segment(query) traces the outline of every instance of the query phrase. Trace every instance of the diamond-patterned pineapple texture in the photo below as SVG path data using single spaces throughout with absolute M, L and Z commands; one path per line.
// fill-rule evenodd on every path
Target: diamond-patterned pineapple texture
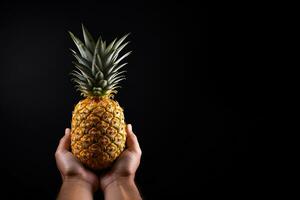
M 107 97 L 102 98 L 87 98 L 81 101 L 76 105 L 72 115 L 71 140 L 71 146 L 72 152 L 83 164 L 92 169 L 99 170 L 109 167 L 113 162 L 121 153 L 125 147 L 126 136 L 125 125 L 123 110 L 117 102 Z

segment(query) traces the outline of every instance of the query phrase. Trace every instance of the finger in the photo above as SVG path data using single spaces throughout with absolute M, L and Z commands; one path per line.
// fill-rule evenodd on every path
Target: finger
M 141 150 L 139 145 L 138 140 L 136 136 L 133 132 L 132 129 L 132 125 L 130 124 L 128 124 L 126 128 L 127 134 L 127 138 L 126 143 L 129 150 L 132 150 L 138 153 L 141 153 Z
M 67 128 L 65 130 L 65 135 L 61 138 L 58 146 L 57 151 L 62 151 L 69 150 L 71 141 L 70 134 L 70 130 L 71 129 Z

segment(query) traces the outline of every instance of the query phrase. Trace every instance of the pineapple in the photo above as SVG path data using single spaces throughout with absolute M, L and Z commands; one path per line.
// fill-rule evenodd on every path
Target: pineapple
M 82 25 L 84 43 L 70 32 L 71 37 L 79 50 L 79 53 L 71 49 L 71 51 L 76 60 L 73 63 L 76 69 L 70 74 L 73 76 L 72 81 L 74 81 L 77 89 L 85 99 L 81 100 L 75 107 L 72 115 L 71 130 L 71 149 L 73 154 L 86 166 L 94 170 L 100 170 L 109 167 L 113 162 L 121 153 L 124 150 L 126 138 L 125 125 L 123 110 L 118 103 L 113 98 L 117 91 L 116 89 L 120 87 L 119 84 L 125 77 L 123 67 L 128 63 L 121 63 L 131 52 L 126 53 L 121 55 L 121 52 L 129 42 L 124 42 L 128 35 L 123 36 L 121 39 L 116 39 L 108 44 L 99 37 L 96 43 L 91 35 L 86 28 Z

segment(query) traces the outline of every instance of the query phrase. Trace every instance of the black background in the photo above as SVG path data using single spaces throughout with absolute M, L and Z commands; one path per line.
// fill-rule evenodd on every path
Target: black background
M 81 37 L 81 24 L 82 22 L 95 37 L 101 34 L 103 38 L 109 41 L 131 31 L 129 49 L 134 51 L 128 59 L 127 76 L 116 98 L 125 110 L 126 121 L 133 124 L 133 128 L 139 139 L 143 152 L 142 162 L 137 175 L 137 183 L 145 199 L 170 199 L 195 195 L 215 194 L 225 192 L 234 193 L 238 190 L 247 190 L 253 175 L 248 137 L 252 133 L 257 131 L 263 122 L 260 103 L 263 99 L 262 92 L 257 86 L 263 78 L 243 65 L 238 51 L 229 40 L 244 32 L 232 32 L 230 24 L 220 16 L 218 23 L 212 23 L 208 26 L 208 10 L 190 5 L 172 5 L 164 6 L 108 4 L 99 4 L 90 5 L 72 4 L 50 4 L 14 5 L 0 4 L 0 82 L 1 96 L 0 100 L 1 138 L 1 183 L 4 196 L 11 199 L 54 199 L 58 193 L 61 182 L 54 158 L 54 152 L 65 128 L 70 126 L 71 111 L 74 105 L 82 98 L 74 90 L 69 74 L 73 68 L 69 48 L 75 48 L 66 31 L 70 30 L 76 35 Z M 210 47 L 213 53 L 208 59 L 208 27 L 213 30 L 210 35 Z M 102 194 L 98 191 L 97 195 L 100 199 Z

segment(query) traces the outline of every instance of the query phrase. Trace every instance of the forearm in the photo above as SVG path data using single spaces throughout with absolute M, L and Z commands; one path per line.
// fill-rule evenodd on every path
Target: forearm
M 83 200 L 81 199 L 88 200 L 92 200 L 93 198 L 92 186 L 86 182 L 81 180 L 75 180 L 65 180 L 62 185 L 57 199 L 60 200 Z
M 140 195 L 137 187 L 135 183 L 133 178 L 118 178 L 118 179 L 114 181 L 107 186 L 104 191 L 105 200 L 140 200 L 142 199 Z

